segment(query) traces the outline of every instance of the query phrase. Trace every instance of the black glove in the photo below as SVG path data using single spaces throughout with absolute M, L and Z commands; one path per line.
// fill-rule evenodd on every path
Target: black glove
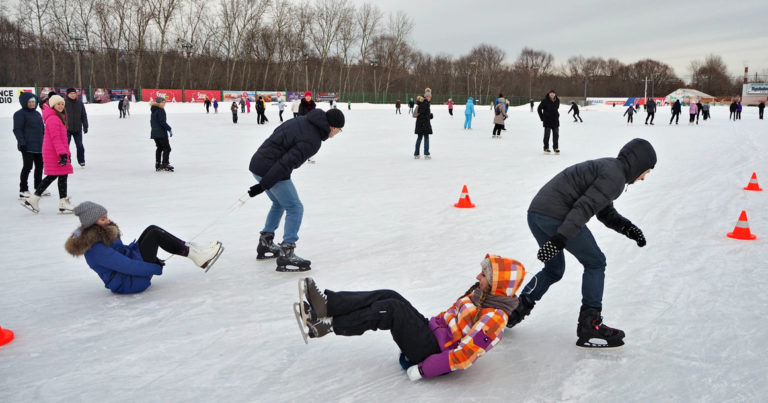
M 640 248 L 646 245 L 646 240 L 644 236 L 642 231 L 636 226 L 633 224 L 624 227 L 621 232 L 630 239 L 635 241 Z
M 255 185 L 249 188 L 248 193 L 249 197 L 254 197 L 263 192 L 264 190 L 260 183 Z
M 155 262 L 154 263 L 158 265 L 162 268 L 165 266 L 165 261 L 161 259 L 157 258 L 155 258 Z
M 88 132 L 88 128 L 86 127 L 85 126 L 83 130 L 84 134 L 87 134 Z
M 18 144 L 17 147 L 18 151 L 22 152 L 26 152 L 27 150 L 27 146 L 24 144 Z
M 546 262 L 552 259 L 564 249 L 566 241 L 565 237 L 557 233 L 541 246 L 537 254 L 537 258 L 542 262 Z
M 430 119 L 433 119 L 433 115 L 434 114 L 430 113 Z
M 60 159 L 57 164 L 61 167 L 63 167 L 67 165 L 68 161 L 68 155 L 66 154 L 61 154 L 59 155 Z

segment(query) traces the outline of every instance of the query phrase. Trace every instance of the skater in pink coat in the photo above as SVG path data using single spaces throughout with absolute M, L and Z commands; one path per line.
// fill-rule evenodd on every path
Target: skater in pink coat
M 61 213 L 72 213 L 73 208 L 67 196 L 67 181 L 68 175 L 73 173 L 73 168 L 70 159 L 71 154 L 69 150 L 67 135 L 65 110 L 65 101 L 60 95 L 52 95 L 48 101 L 49 107 L 43 111 L 43 119 L 45 127 L 42 150 L 44 171 L 45 176 L 33 195 L 24 199 L 23 205 L 35 213 L 39 213 L 39 201 L 43 193 L 54 181 L 58 180 L 59 202 L 59 209 Z

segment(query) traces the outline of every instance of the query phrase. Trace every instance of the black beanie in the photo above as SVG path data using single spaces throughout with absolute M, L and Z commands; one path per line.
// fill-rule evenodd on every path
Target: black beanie
M 75 92 L 76 94 L 77 90 L 74 88 L 69 88 L 66 90 L 66 94 L 67 94 Z
M 331 109 L 326 112 L 326 117 L 330 127 L 343 128 L 345 123 L 345 118 L 343 114 L 340 110 L 336 109 Z
M 48 93 L 48 97 L 50 97 L 54 95 L 58 95 L 59 94 L 55 91 L 51 91 Z

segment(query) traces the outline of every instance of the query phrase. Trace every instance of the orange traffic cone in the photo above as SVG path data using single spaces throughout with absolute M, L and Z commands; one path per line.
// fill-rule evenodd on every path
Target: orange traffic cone
M 751 233 L 748 222 L 746 212 L 742 211 L 738 221 L 735 227 L 733 232 L 728 233 L 727 236 L 731 238 L 745 240 L 753 240 L 757 237 Z
M 756 173 L 753 172 L 752 176 L 747 187 L 744 188 L 744 190 L 755 191 L 762 191 L 763 189 L 759 187 L 759 185 L 757 179 Z
M 466 185 L 464 185 L 462 191 L 459 201 L 455 204 L 454 203 L 454 207 L 461 208 L 474 208 L 476 204 L 472 204 L 470 198 L 468 194 L 468 190 Z
M 0 346 L 4 345 L 12 341 L 14 337 L 14 333 L 11 330 L 0 327 Z

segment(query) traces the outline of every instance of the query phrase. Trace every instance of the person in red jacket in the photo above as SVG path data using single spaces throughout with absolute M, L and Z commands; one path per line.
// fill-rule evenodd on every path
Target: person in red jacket
M 411 381 L 433 377 L 468 368 L 501 340 L 509 315 L 518 305 L 516 293 L 526 273 L 523 265 L 515 260 L 488 254 L 481 262 L 481 272 L 475 277 L 478 281 L 446 310 L 428 319 L 421 314 L 400 294 L 391 290 L 381 290 L 361 292 L 320 290 L 311 278 L 299 280 L 301 301 L 293 306 L 302 332 L 313 338 L 322 337 L 332 332 L 338 335 L 351 336 L 361 335 L 368 330 L 389 330 L 401 351 L 400 362 Z

